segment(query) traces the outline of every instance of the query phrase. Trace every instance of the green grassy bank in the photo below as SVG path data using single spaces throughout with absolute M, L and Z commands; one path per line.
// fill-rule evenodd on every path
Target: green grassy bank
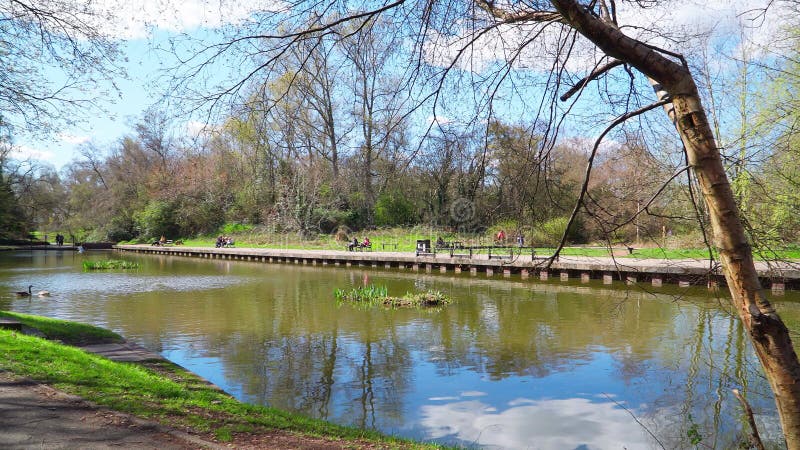
M 385 436 L 372 431 L 341 426 L 271 408 L 245 404 L 220 391 L 192 373 L 166 361 L 154 361 L 142 363 L 117 363 L 64 344 L 80 344 L 122 342 L 122 337 L 109 331 L 86 325 L 39 317 L 0 311 L 0 316 L 16 318 L 26 326 L 26 334 L 0 329 L 0 369 L 44 383 L 111 409 L 156 421 L 165 425 L 203 435 L 224 442 L 249 441 L 261 434 L 268 434 L 280 429 L 301 437 L 321 438 L 336 441 L 353 448 L 441 448 Z M 32 336 L 27 333 L 35 333 L 43 337 Z
M 245 229 L 225 234 L 234 238 L 236 247 L 323 250 L 344 250 L 348 242 L 354 238 L 362 241 L 368 237 L 372 243 L 372 251 L 389 251 L 414 252 L 417 240 L 430 240 L 433 245 L 440 236 L 445 242 L 458 242 L 465 246 L 489 246 L 495 244 L 492 235 L 487 233 L 480 234 L 452 232 L 423 227 L 395 228 L 353 232 L 337 235 L 321 234 L 302 237 L 294 233 L 276 233 L 257 228 Z M 565 247 L 560 253 L 565 256 L 607 257 L 612 255 L 623 258 L 687 259 L 705 259 L 709 257 L 709 249 L 694 244 L 687 246 L 686 242 L 677 238 L 668 238 L 659 245 L 652 243 L 638 245 L 634 243 L 607 245 L 600 244 Z M 755 258 L 761 260 L 800 260 L 800 246 L 787 244 L 783 249 L 754 249 Z M 217 236 L 202 236 L 182 239 L 183 245 L 197 247 L 213 247 Z M 536 254 L 542 256 L 552 255 L 556 247 L 534 243 Z M 515 245 L 513 236 L 508 238 L 506 245 Z M 628 251 L 628 245 L 634 248 L 632 255 Z M 531 252 L 528 247 L 522 252 Z M 714 251 L 714 258 L 719 258 Z

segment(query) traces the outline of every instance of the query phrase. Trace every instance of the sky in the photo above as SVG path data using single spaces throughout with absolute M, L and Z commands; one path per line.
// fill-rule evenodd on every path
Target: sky
M 119 97 L 107 98 L 101 107 L 108 113 L 94 115 L 85 122 L 70 128 L 61 130 L 52 137 L 41 139 L 25 135 L 15 136 L 14 149 L 11 156 L 19 160 L 32 159 L 59 169 L 78 156 L 79 147 L 90 142 L 101 148 L 105 148 L 124 137 L 133 133 L 133 125 L 146 109 L 158 101 L 163 86 L 152 86 L 161 74 L 164 53 L 153 50 L 160 45 L 166 45 L 169 38 L 183 33 L 198 34 L 224 25 L 240 23 L 248 18 L 254 10 L 276 10 L 284 4 L 278 0 L 253 0 L 233 2 L 209 0 L 144 0 L 137 2 L 121 2 L 113 0 L 94 0 L 93 4 L 101 11 L 112 11 L 114 20 L 101 22 L 98 27 L 109 36 L 120 43 L 123 57 L 119 61 L 126 70 L 129 78 L 115 80 L 119 90 Z M 187 128 L 196 129 L 198 124 L 188 123 Z M 52 76 L 58 78 L 58 74 L 54 72 Z
M 109 114 L 98 114 L 90 117 L 86 123 L 72 128 L 63 130 L 50 138 L 34 140 L 26 136 L 20 136 L 15 139 L 17 150 L 13 155 L 20 159 L 28 157 L 53 165 L 57 170 L 71 161 L 81 145 L 91 141 L 100 146 L 113 142 L 121 137 L 132 132 L 130 125 L 133 119 L 154 102 L 155 98 L 146 88 L 149 78 L 153 77 L 158 66 L 157 60 L 147 49 L 149 44 L 143 38 L 125 43 L 124 50 L 130 61 L 126 64 L 130 79 L 117 80 L 121 97 L 109 99 L 102 106 Z
M 228 2 L 224 0 L 143 0 L 139 2 L 120 2 L 112 0 L 95 0 L 95 5 L 115 12 L 116 20 L 102 23 L 101 28 L 108 34 L 121 42 L 129 78 L 118 82 L 120 98 L 110 100 L 104 106 L 108 113 L 89 118 L 87 123 L 61 131 L 47 141 L 19 135 L 15 140 L 16 150 L 12 155 L 19 159 L 31 158 L 59 169 L 75 158 L 81 145 L 92 142 L 99 148 L 106 148 L 123 137 L 132 133 L 132 125 L 150 105 L 157 101 L 161 86 L 149 87 L 160 73 L 162 54 L 151 50 L 154 46 L 165 43 L 170 37 L 182 33 L 193 35 L 228 24 L 243 23 L 256 10 L 278 11 L 287 6 L 280 0 L 255 0 Z M 754 43 L 762 45 L 769 42 L 781 20 L 782 10 L 775 4 L 765 17 L 760 17 L 759 8 L 769 0 L 733 0 L 679 1 L 664 1 L 661 6 L 647 10 L 645 14 L 628 14 L 625 23 L 637 26 L 629 30 L 640 30 L 644 27 L 658 27 L 682 33 L 699 31 L 724 35 L 739 29 L 736 23 L 753 21 L 760 26 L 750 37 Z M 476 53 L 476 58 L 486 64 L 472 62 L 472 71 L 487 66 L 498 55 L 497 42 L 509 37 L 487 35 L 486 41 L 480 45 L 485 51 Z

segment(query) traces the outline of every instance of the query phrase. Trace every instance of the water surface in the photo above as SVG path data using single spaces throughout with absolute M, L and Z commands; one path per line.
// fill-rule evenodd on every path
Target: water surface
M 738 388 L 747 394 L 766 438 L 777 439 L 779 432 L 773 402 L 740 324 L 727 310 L 727 302 L 706 291 L 668 287 L 653 293 L 642 287 L 608 287 L 593 283 L 520 281 L 500 278 L 423 274 L 392 270 L 303 266 L 118 253 L 0 252 L 0 293 L 0 308 L 85 322 L 109 328 L 212 381 L 242 401 L 281 408 L 340 423 L 418 439 L 468 447 L 519 449 L 691 448 L 690 436 L 700 436 L 705 447 L 730 449 L 743 439 L 741 410 L 729 390 Z M 392 295 L 433 288 L 448 293 L 456 302 L 439 310 L 367 308 L 336 304 L 332 291 L 367 283 L 385 284 Z M 113 257 L 139 261 L 140 270 L 83 272 L 81 261 Z M 794 292 L 779 301 L 780 310 L 792 330 L 800 323 L 800 305 Z M 28 287 L 53 292 L 50 298 L 17 299 L 9 293 Z

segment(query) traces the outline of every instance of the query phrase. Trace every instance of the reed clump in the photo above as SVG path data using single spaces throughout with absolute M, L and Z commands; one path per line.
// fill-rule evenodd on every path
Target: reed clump
M 370 284 L 366 286 L 354 288 L 350 290 L 335 289 L 334 294 L 337 300 L 342 303 L 349 302 L 369 306 L 375 306 L 380 305 L 396 307 L 432 307 L 441 306 L 450 303 L 451 299 L 443 293 L 439 291 L 428 291 L 416 293 L 407 293 L 401 297 L 389 296 L 387 287 Z
M 83 261 L 82 265 L 84 270 L 102 270 L 125 269 L 135 269 L 139 267 L 139 263 L 135 262 L 120 260 L 98 260 L 96 261 Z

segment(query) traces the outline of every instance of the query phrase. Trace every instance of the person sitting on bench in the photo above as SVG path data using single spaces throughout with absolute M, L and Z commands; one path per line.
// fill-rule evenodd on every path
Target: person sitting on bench
M 364 248 L 371 248 L 371 243 L 368 237 L 367 236 L 363 242 L 362 241 L 361 247 Z
M 353 251 L 355 248 L 359 246 L 359 242 L 358 242 L 357 238 L 354 237 L 352 241 L 348 245 L 348 251 Z

